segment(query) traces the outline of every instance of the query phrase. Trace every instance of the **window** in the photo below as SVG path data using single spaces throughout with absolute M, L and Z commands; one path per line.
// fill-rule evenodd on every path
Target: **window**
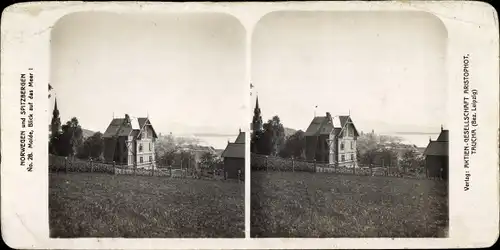
M 142 152 L 143 148 L 143 146 L 141 142 L 139 145 L 139 152 Z
M 350 143 L 351 149 L 355 148 L 354 147 L 354 142 L 352 140 Z
M 351 160 L 355 161 L 353 160 L 355 160 L 354 156 L 355 158 L 354 154 L 351 154 Z
M 152 147 L 152 143 L 149 143 L 149 151 L 153 150 L 151 149 Z
M 152 156 L 149 156 L 149 162 L 152 162 L 153 161 Z
M 344 150 L 344 142 L 341 142 L 340 146 L 340 150 Z
M 140 159 L 140 163 L 143 163 L 143 157 L 141 155 Z
M 345 160 L 345 155 L 341 155 L 341 162 L 344 162 Z

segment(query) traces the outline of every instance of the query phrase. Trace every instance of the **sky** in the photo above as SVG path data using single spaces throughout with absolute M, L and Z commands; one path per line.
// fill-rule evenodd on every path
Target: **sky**
M 332 115 L 346 115 L 350 114 L 358 130 L 368 132 L 373 131 L 388 134 L 400 134 L 423 133 L 423 137 L 413 136 L 412 142 L 422 145 L 427 143 L 430 133 L 435 140 L 442 124 L 446 128 L 447 113 L 446 104 L 447 86 L 445 58 L 446 54 L 447 30 L 439 19 L 430 14 L 419 12 L 408 13 L 368 12 L 274 12 L 263 17 L 255 27 L 252 37 L 251 58 L 251 78 L 254 86 L 252 110 L 257 94 L 264 121 L 278 114 L 285 127 L 306 130 L 314 115 L 323 116 L 329 111 Z
M 113 117 L 124 117 L 126 112 L 132 117 L 149 117 L 157 133 L 184 135 L 199 133 L 212 135 L 204 137 L 209 145 L 224 149 L 228 139 L 235 139 L 240 128 L 248 127 L 246 98 L 249 92 L 246 77 L 245 42 L 246 36 L 245 29 L 236 18 L 223 14 L 165 14 L 159 15 L 145 14 L 121 14 L 98 12 L 82 12 L 63 17 L 53 28 L 51 40 L 51 84 L 54 88 L 51 109 L 56 97 L 62 123 L 76 116 L 84 129 L 104 132 L 111 121 Z

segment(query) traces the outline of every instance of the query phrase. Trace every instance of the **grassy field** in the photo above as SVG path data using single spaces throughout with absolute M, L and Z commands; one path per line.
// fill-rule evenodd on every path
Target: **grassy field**
M 174 237 L 183 238 L 214 237 L 221 238 L 244 237 L 244 185 L 232 182 L 184 179 L 174 179 L 162 177 L 75 173 L 71 174 L 50 174 L 49 206 L 50 230 L 51 237 L 131 237 L 135 238 L 150 237 Z
M 406 179 L 390 177 L 377 177 L 329 174 L 324 173 L 286 172 L 266 172 L 256 171 L 251 173 L 251 237 L 446 237 L 445 231 L 448 224 L 448 193 L 447 183 L 440 181 Z

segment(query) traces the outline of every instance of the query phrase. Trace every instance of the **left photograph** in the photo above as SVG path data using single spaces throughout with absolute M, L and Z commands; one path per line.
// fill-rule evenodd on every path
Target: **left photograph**
M 139 238 L 245 238 L 244 213 L 245 149 L 248 85 L 246 80 L 245 29 L 235 17 L 221 13 L 123 14 L 103 12 L 81 12 L 64 16 L 53 26 L 50 43 L 51 49 L 48 122 L 49 136 L 49 225 L 51 238 L 114 237 Z

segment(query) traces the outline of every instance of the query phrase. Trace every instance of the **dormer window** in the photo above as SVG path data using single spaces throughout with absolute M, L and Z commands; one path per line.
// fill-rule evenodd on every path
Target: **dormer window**
M 344 150 L 344 142 L 341 142 L 340 146 L 340 150 Z
M 139 152 L 142 152 L 143 151 L 143 147 L 142 143 L 140 144 L 139 145 Z

